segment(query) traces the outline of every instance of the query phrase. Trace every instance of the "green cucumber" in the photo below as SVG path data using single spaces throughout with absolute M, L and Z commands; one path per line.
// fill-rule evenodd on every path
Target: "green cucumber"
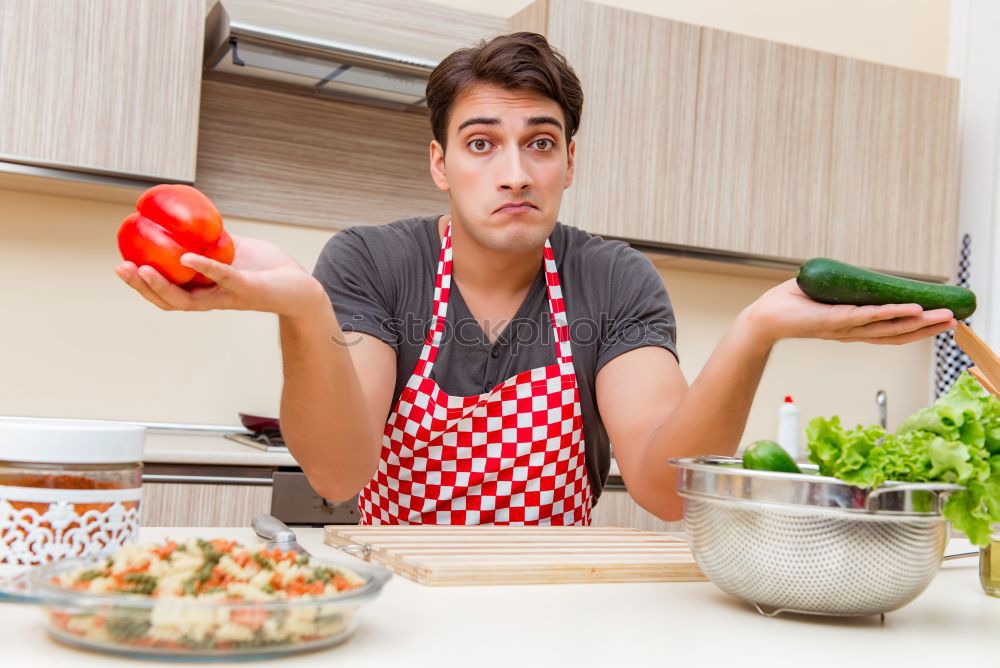
M 803 292 L 815 301 L 828 304 L 873 305 L 917 303 L 926 310 L 944 308 L 951 310 L 956 319 L 963 320 L 972 315 L 976 309 L 976 296 L 972 291 L 959 286 L 938 284 L 899 277 L 863 269 L 856 266 L 826 258 L 813 258 L 801 265 L 796 276 L 797 284 Z
M 769 440 L 757 440 L 743 454 L 743 467 L 747 469 L 769 471 L 793 473 L 801 473 L 799 467 L 786 450 L 777 443 Z

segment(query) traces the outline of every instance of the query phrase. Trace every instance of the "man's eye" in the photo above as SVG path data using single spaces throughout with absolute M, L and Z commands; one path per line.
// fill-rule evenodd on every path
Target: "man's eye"
M 469 142 L 469 146 L 473 152 L 485 152 L 488 148 L 491 143 L 487 140 L 483 139 L 476 139 Z
M 554 147 L 555 143 L 553 140 L 546 138 L 541 138 L 532 142 L 535 146 L 537 148 L 544 151 L 548 150 Z

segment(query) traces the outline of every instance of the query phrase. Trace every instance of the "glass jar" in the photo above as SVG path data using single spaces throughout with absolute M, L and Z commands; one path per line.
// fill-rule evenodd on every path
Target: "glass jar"
M 134 540 L 138 533 L 143 448 L 145 429 L 139 425 L 93 420 L 71 420 L 40 418 L 0 418 L 0 568 L 8 570 L 65 558 L 97 555 Z
M 994 526 L 991 536 L 990 544 L 981 548 L 979 565 L 980 581 L 984 592 L 988 595 L 1000 598 L 1000 532 L 998 532 L 998 526 Z

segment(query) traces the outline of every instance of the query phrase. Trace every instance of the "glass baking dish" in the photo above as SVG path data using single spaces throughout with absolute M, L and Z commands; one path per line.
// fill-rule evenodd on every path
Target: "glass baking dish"
M 93 568 L 105 561 L 107 556 L 58 561 L 38 568 L 26 576 L 26 595 L 21 601 L 39 603 L 44 611 L 47 631 L 56 639 L 68 644 L 132 657 L 186 660 L 252 659 L 279 656 L 327 647 L 343 641 L 356 629 L 364 609 L 379 593 L 391 576 L 391 571 L 353 558 L 350 563 L 313 558 L 309 563 L 354 572 L 363 582 L 359 587 L 332 595 L 294 598 L 277 601 L 210 602 L 193 598 L 155 598 L 147 595 L 77 591 L 56 583 L 53 579 L 81 568 Z

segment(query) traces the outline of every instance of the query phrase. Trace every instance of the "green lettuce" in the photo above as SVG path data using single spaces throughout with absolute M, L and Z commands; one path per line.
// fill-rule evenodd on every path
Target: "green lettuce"
M 968 373 L 963 373 L 948 392 L 932 404 L 907 417 L 895 433 L 888 433 L 879 426 L 844 428 L 838 416 L 813 418 L 805 429 L 811 461 L 819 466 L 820 473 L 862 488 L 876 488 L 886 481 L 923 482 L 939 481 L 963 485 L 965 489 L 949 495 L 943 508 L 944 516 L 976 545 L 988 545 L 992 523 L 1000 522 L 1000 401 L 985 389 Z

